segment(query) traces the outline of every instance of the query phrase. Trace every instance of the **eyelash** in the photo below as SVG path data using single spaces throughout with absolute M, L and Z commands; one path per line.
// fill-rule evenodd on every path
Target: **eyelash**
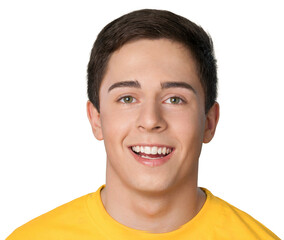
M 137 100 L 133 97 L 129 95 L 125 95 L 127 96 L 120 97 L 118 100 L 118 102 L 121 102 L 125 104 L 129 104 L 137 102 Z M 171 98 L 175 98 L 180 99 L 178 100 L 182 102 L 180 103 L 175 104 L 173 105 L 178 105 L 186 103 L 186 102 L 183 98 L 176 96 L 172 96 L 168 98 L 165 102 L 171 99 Z M 130 103 L 127 103 L 122 100 L 126 98 L 131 98 L 135 99 L 135 101 Z

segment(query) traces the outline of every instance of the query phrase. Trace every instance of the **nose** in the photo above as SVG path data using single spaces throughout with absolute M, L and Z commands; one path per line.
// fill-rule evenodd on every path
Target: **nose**
M 161 132 L 166 129 L 167 125 L 167 123 L 165 119 L 164 118 L 162 110 L 158 103 L 152 102 L 145 103 L 146 103 L 142 105 L 144 106 L 141 106 L 139 115 L 137 121 L 137 126 L 140 131 L 155 132 Z

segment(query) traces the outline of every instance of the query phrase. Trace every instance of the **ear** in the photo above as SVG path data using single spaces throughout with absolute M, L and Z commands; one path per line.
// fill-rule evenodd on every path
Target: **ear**
M 101 127 L 101 123 L 100 114 L 95 106 L 89 101 L 87 101 L 87 115 L 92 128 L 93 133 L 97 140 L 103 140 L 103 136 Z
M 212 107 L 211 107 L 206 116 L 206 120 L 204 132 L 203 143 L 209 143 L 212 139 L 214 136 L 215 132 L 219 119 L 219 105 L 216 101 Z

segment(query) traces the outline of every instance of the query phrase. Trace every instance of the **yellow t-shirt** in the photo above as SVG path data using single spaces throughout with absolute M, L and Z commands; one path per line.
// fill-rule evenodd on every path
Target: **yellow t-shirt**
M 100 191 L 106 185 L 102 185 L 95 193 L 88 194 L 72 201 L 36 218 L 15 230 L 6 240 L 95 240 L 125 240 L 129 239 L 134 240 L 146 240 L 155 239 L 172 240 L 181 239 L 208 240 L 219 239 L 217 240 L 228 239 L 232 240 L 236 239 L 247 240 L 261 239 L 265 240 L 280 239 L 267 228 L 247 214 L 215 196 L 211 192 L 204 188 L 201 189 L 206 193 L 207 197 L 206 201 L 199 213 L 192 219 L 178 229 L 167 233 L 150 233 L 145 231 L 137 230 L 127 227 L 114 220 L 106 211 L 101 200 Z

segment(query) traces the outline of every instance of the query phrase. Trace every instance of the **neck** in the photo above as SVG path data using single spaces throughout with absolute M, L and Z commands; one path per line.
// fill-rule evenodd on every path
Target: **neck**
M 111 217 L 118 222 L 128 227 L 139 230 L 147 231 L 153 233 L 161 233 L 173 231 L 177 229 L 192 219 L 201 209 L 206 199 L 206 195 L 202 190 L 198 188 L 196 182 L 191 181 L 180 183 L 176 186 L 165 192 L 157 194 L 146 194 L 133 189 L 119 181 L 109 180 L 107 176 L 106 187 L 101 192 L 101 196 L 103 204 L 106 210 Z

